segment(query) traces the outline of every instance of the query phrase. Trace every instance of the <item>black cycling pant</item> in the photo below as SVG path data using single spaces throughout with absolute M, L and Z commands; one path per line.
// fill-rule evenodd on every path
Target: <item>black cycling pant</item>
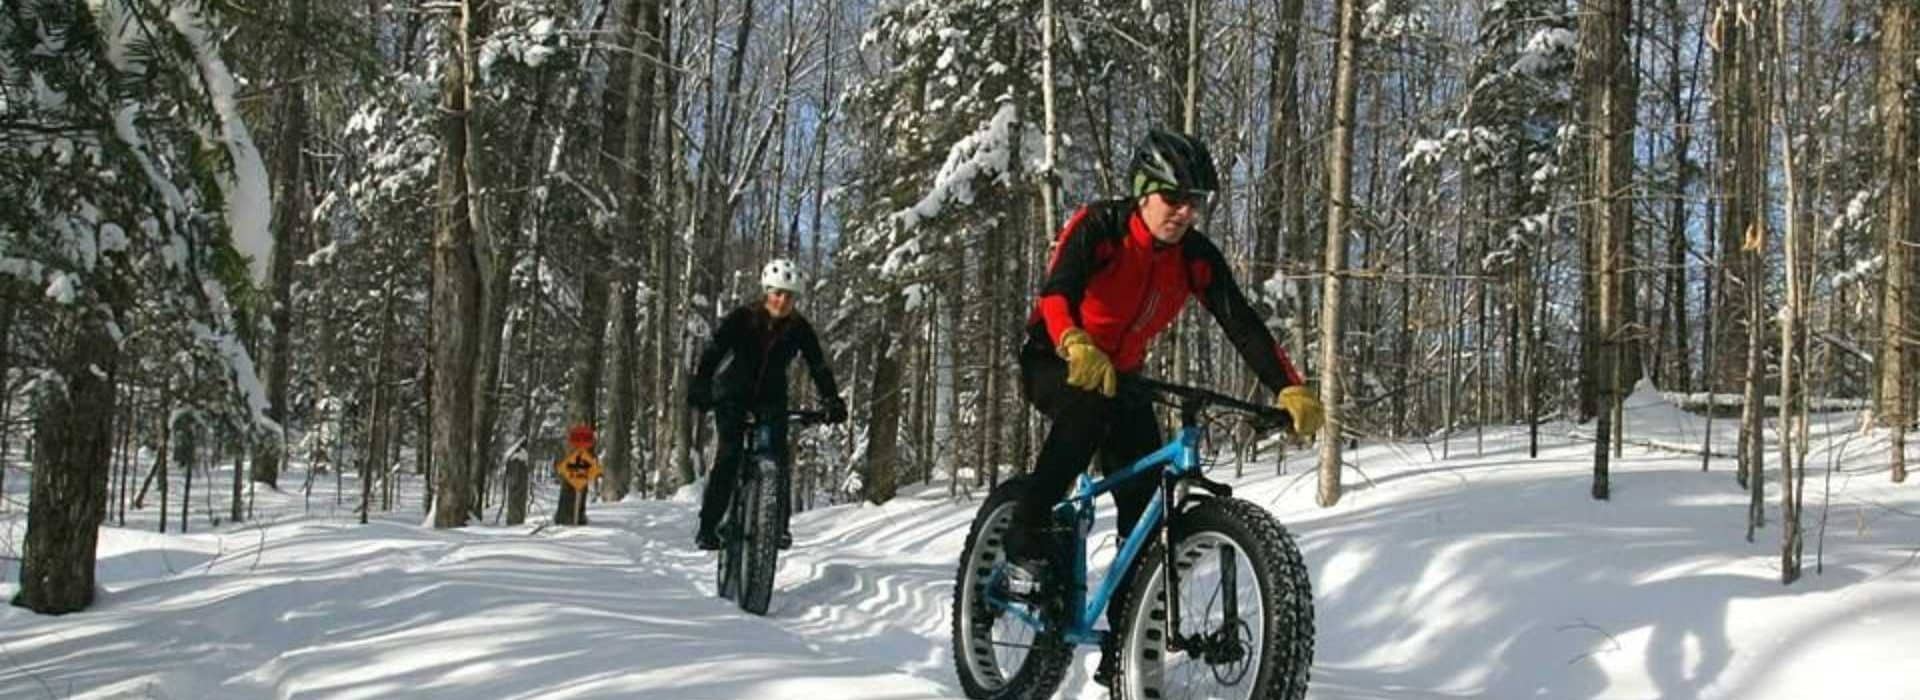
M 1110 398 L 1066 385 L 1067 364 L 1052 350 L 1039 343 L 1027 343 L 1021 353 L 1022 389 L 1027 400 L 1052 421 L 1029 479 L 1030 486 L 1017 500 L 1007 539 L 1013 557 L 1051 559 L 1056 544 L 1043 534 L 1052 527 L 1052 507 L 1065 497 L 1097 451 L 1102 475 L 1117 473 L 1161 446 L 1160 427 L 1150 402 L 1144 399 Z M 1138 475 L 1111 491 L 1117 507 L 1117 526 L 1122 541 L 1132 531 L 1159 485 L 1158 471 Z M 1108 610 L 1109 625 L 1117 625 L 1118 607 L 1131 585 L 1131 572 L 1121 582 Z M 1121 375 L 1123 386 L 1132 375 Z

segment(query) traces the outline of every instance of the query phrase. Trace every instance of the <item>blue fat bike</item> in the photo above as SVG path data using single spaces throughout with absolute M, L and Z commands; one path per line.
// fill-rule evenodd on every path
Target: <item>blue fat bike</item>
M 757 615 L 764 615 L 769 606 L 777 567 L 779 533 L 784 509 L 777 452 L 782 446 L 772 444 L 771 435 L 750 412 L 745 430 L 742 462 L 736 470 L 736 486 L 717 532 L 723 544 L 718 552 L 717 590 L 722 598 L 735 601 L 742 610 Z M 828 422 L 823 411 L 788 411 L 788 431 Z
M 1120 655 L 1112 695 L 1123 700 L 1188 698 L 1299 699 L 1305 695 L 1313 651 L 1312 589 L 1301 554 L 1288 532 L 1266 509 L 1232 496 L 1231 487 L 1204 477 L 1201 450 L 1209 412 L 1226 411 L 1248 416 L 1261 429 L 1284 429 L 1290 421 L 1286 412 L 1205 390 L 1140 379 L 1123 383 L 1123 393 L 1179 408 L 1181 426 L 1174 440 L 1104 480 L 1082 475 L 1074 492 L 1053 508 L 1059 549 L 1044 602 L 1010 599 L 998 585 L 1006 564 L 1005 536 L 1026 479 L 1015 478 L 996 487 L 976 512 L 959 562 L 953 608 L 952 652 L 962 688 L 970 699 L 1038 700 L 1052 696 L 1064 679 L 1076 646 L 1100 644 L 1106 634 L 1117 635 L 1111 648 Z M 1158 478 L 1159 488 L 1116 554 L 1107 573 L 1089 595 L 1087 535 L 1095 520 L 1094 498 L 1136 478 Z M 1109 604 L 1121 605 L 1121 630 L 1094 629 Z M 1132 571 L 1134 583 L 1126 600 L 1112 600 L 1124 573 Z

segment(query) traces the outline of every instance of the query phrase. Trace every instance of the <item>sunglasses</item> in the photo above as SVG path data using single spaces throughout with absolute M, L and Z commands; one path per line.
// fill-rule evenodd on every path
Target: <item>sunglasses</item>
M 1196 209 L 1205 209 L 1210 203 L 1213 196 L 1211 192 L 1162 190 L 1160 193 L 1168 204 L 1174 208 L 1187 207 L 1192 207 Z

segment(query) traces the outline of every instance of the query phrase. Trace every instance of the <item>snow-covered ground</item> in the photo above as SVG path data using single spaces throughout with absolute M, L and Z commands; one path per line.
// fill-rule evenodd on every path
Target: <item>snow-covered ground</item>
M 352 524 L 349 505 L 334 510 L 329 479 L 304 510 L 299 496 L 262 493 L 256 507 L 272 521 L 209 529 L 196 495 L 194 534 L 154 535 L 150 510 L 102 532 L 99 602 L 86 612 L 51 619 L 0 605 L 0 697 L 325 697 L 802 699 L 959 697 L 948 649 L 951 577 L 974 501 L 954 503 L 937 484 L 879 507 L 841 506 L 799 515 L 796 548 L 784 557 L 768 617 L 750 617 L 712 595 L 712 557 L 689 549 L 693 503 L 633 501 L 590 506 L 591 527 L 481 527 L 445 532 L 419 527 L 418 502 L 369 526 Z M 1456 436 L 1444 461 L 1438 444 L 1368 444 L 1357 451 L 1346 497 L 1333 509 L 1313 506 L 1311 455 L 1295 456 L 1280 475 L 1271 462 L 1215 471 L 1290 525 L 1307 556 L 1316 592 L 1315 698 L 1920 698 L 1920 480 L 1888 484 L 1884 436 L 1856 434 L 1852 413 L 1818 418 L 1806 492 L 1806 577 L 1791 586 L 1780 585 L 1776 492 L 1769 488 L 1769 524 L 1752 544 L 1744 541 L 1746 495 L 1734 486 L 1729 459 L 1702 473 L 1698 457 L 1643 445 L 1699 445 L 1704 421 L 1642 391 L 1629 404 L 1630 448 L 1614 468 L 1612 501 L 1589 499 L 1591 446 L 1565 425 L 1551 428 L 1540 459 L 1527 458 L 1524 432 L 1490 430 L 1477 450 L 1473 435 Z M 0 513 L 5 556 L 16 558 L 23 524 L 24 479 L 14 471 L 5 484 L 16 500 Z M 1062 695 L 1073 699 L 1105 697 L 1087 678 L 1094 659 L 1085 654 Z M 0 573 L 0 595 L 16 591 L 17 561 Z M 1718 421 L 1714 442 L 1731 445 L 1734 423 Z

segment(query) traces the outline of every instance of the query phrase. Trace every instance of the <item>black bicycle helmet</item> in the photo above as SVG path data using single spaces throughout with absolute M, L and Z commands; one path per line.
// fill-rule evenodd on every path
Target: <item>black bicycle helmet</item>
M 1209 194 L 1218 190 L 1218 178 L 1213 159 L 1204 142 L 1195 137 L 1154 127 L 1142 140 L 1134 151 L 1130 170 L 1134 196 L 1139 197 L 1155 191 L 1167 190 Z

